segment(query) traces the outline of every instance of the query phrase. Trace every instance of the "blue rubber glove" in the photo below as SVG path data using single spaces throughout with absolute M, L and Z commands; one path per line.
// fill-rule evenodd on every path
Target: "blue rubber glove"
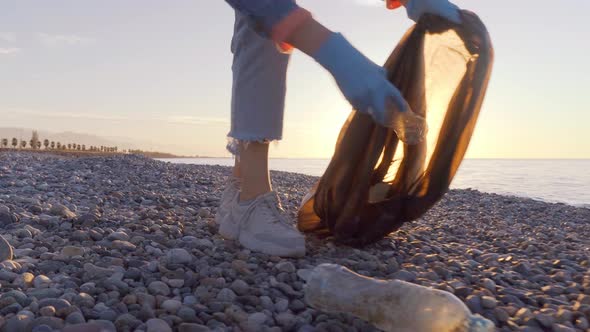
M 396 111 L 403 112 L 409 111 L 409 106 L 398 89 L 387 80 L 385 70 L 371 61 L 356 49 L 339 33 L 333 33 L 328 39 L 312 56 L 316 61 L 331 73 L 340 89 L 346 98 L 357 111 L 371 115 L 376 122 L 384 126 L 390 126 L 389 119 L 392 106 Z
M 408 17 L 413 21 L 417 22 L 423 14 L 428 13 L 440 16 L 445 18 L 453 22 L 457 23 L 461 23 L 461 20 L 458 7 L 447 0 L 409 0 L 405 5 Z

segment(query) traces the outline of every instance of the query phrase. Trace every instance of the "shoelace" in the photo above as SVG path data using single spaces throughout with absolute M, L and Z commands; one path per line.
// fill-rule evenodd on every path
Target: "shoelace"
M 283 224 L 281 225 L 289 226 L 288 221 L 284 218 L 283 213 L 284 211 L 276 194 L 274 195 L 265 197 L 264 201 L 269 209 L 263 211 L 266 215 L 272 217 L 273 223 Z M 271 213 L 269 214 L 266 213 Z
M 241 218 L 238 222 L 238 236 L 242 231 L 245 224 L 244 220 L 247 220 L 249 216 L 256 207 L 261 203 L 265 204 L 269 208 L 262 211 L 267 215 L 265 216 L 270 216 L 274 223 L 278 223 L 286 227 L 290 227 L 289 223 L 286 221 L 279 210 L 283 210 L 280 206 L 280 202 L 276 194 L 270 195 L 265 194 L 258 197 L 250 204 L 248 208 L 243 214 Z

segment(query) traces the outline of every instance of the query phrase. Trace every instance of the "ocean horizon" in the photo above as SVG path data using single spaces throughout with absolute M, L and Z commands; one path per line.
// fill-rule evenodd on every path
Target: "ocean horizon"
M 465 159 L 451 185 L 451 189 L 474 189 L 484 192 L 526 197 L 547 202 L 562 203 L 582 207 L 590 208 L 590 159 Z M 299 173 L 314 176 L 321 176 L 329 163 L 330 159 L 311 158 L 271 158 L 268 163 L 271 170 Z M 228 158 L 200 157 L 202 158 L 167 158 L 158 160 L 175 163 L 190 164 L 233 166 L 233 158 Z

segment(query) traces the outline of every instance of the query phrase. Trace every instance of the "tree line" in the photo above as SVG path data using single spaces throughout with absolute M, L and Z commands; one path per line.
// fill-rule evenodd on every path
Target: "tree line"
M 14 137 L 10 140 L 7 138 L 2 138 L 0 141 L 0 147 L 4 148 L 8 148 L 10 142 L 10 146 L 14 149 L 23 149 L 40 150 L 44 147 L 45 150 L 67 151 L 79 151 L 102 152 L 114 153 L 118 152 L 118 147 L 104 146 L 86 146 L 85 144 L 71 143 L 64 143 L 53 141 L 47 139 L 41 140 L 38 135 L 37 131 L 33 131 L 31 139 L 28 142 L 24 140 L 20 140 Z

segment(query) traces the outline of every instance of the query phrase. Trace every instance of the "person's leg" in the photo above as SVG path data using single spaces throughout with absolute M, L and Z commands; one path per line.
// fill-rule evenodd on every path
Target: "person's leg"
M 305 254 L 305 238 L 293 227 L 293 223 L 288 220 L 276 193 L 272 191 L 268 166 L 268 151 L 270 142 L 280 140 L 282 136 L 284 105 L 286 89 L 286 73 L 290 55 L 280 53 L 272 41 L 263 38 L 249 27 L 245 18 L 237 15 L 232 44 L 234 59 L 232 69 L 233 73 L 231 127 L 227 148 L 236 158 L 232 176 L 239 178 L 241 192 L 233 197 L 226 217 L 220 223 L 219 233 L 225 238 L 236 239 L 245 247 L 252 250 L 280 256 L 300 256 Z
M 241 178 L 240 162 L 238 157 L 236 156 L 234 156 L 234 166 L 232 170 L 232 176 L 239 179 L 240 178 Z
M 231 129 L 228 135 L 229 139 L 228 150 L 236 156 L 234 168 L 232 173 L 234 177 L 239 178 L 242 192 L 241 199 L 246 200 L 252 199 L 257 196 L 271 191 L 268 169 L 268 143 L 282 139 L 283 121 L 286 87 L 286 73 L 290 55 L 279 52 L 277 48 L 273 42 L 258 35 L 249 25 L 247 19 L 237 13 L 231 48 L 234 55 L 232 67 L 233 77 L 231 113 Z
M 251 200 L 272 190 L 270 180 L 268 165 L 268 159 L 269 143 L 250 142 L 240 144 L 239 150 L 240 156 L 239 169 L 242 181 L 241 184 L 241 191 L 239 197 L 240 202 Z

